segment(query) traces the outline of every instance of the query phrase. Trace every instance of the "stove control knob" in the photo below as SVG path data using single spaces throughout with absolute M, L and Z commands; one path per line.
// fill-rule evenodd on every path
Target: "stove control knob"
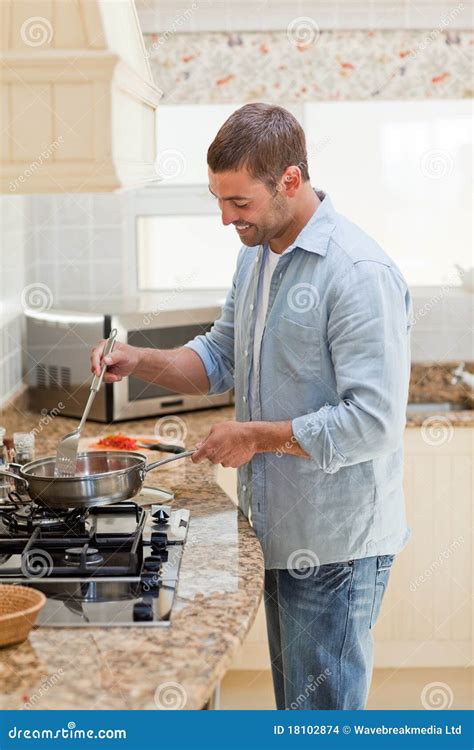
M 145 558 L 143 564 L 144 570 L 154 572 L 159 571 L 162 565 L 162 558 L 158 555 L 152 555 Z
M 145 600 L 140 600 L 134 604 L 133 611 L 133 620 L 137 622 L 152 621 L 154 620 L 152 602 Z
M 166 548 L 168 541 L 167 534 L 164 532 L 156 531 L 152 531 L 151 536 L 151 545 L 154 550 L 160 550 Z
M 152 514 L 154 521 L 157 524 L 164 524 L 168 523 L 170 516 L 168 512 L 161 508 L 156 511 Z
M 159 595 L 159 591 L 161 586 L 162 580 L 159 574 L 160 573 L 144 572 L 141 578 L 141 586 L 142 594 L 150 596 L 155 598 Z

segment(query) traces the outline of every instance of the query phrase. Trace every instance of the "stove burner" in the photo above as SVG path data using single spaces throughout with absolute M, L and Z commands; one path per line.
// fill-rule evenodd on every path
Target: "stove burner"
M 76 548 L 69 548 L 65 550 L 64 560 L 68 566 L 72 566 L 79 567 L 83 561 L 86 566 L 96 566 L 102 563 L 104 559 L 103 558 L 96 548 L 88 547 L 85 551 L 83 547 L 78 547 Z
M 53 532 L 64 531 L 70 533 L 75 533 L 82 532 L 85 527 L 85 513 L 83 509 L 77 509 L 57 511 L 31 503 L 23 507 L 4 513 L 3 517 L 5 525 L 12 534 L 17 535 L 23 535 L 26 531 L 30 534 L 39 527 L 41 532 Z

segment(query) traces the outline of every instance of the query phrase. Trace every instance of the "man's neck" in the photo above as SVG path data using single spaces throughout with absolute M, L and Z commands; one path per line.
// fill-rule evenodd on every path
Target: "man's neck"
M 308 189 L 296 214 L 292 219 L 288 226 L 284 230 L 281 235 L 269 241 L 269 245 L 272 251 L 279 254 L 283 253 L 294 241 L 300 232 L 310 219 L 318 207 L 321 201 L 312 187 L 308 183 Z

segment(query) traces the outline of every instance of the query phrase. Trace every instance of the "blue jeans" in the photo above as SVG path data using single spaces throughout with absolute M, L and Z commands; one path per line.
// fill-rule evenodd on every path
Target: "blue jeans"
M 373 665 L 373 647 L 372 628 L 376 623 L 395 555 L 382 555 L 292 571 L 281 569 L 265 570 L 265 603 L 274 689 L 277 709 L 332 710 L 356 710 L 365 708 L 371 681 Z

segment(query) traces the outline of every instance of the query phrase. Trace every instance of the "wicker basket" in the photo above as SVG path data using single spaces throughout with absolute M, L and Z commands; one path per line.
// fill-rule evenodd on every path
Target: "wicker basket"
M 16 644 L 25 640 L 34 624 L 40 610 L 46 602 L 44 594 L 32 588 L 18 585 L 0 585 L 0 647 Z

